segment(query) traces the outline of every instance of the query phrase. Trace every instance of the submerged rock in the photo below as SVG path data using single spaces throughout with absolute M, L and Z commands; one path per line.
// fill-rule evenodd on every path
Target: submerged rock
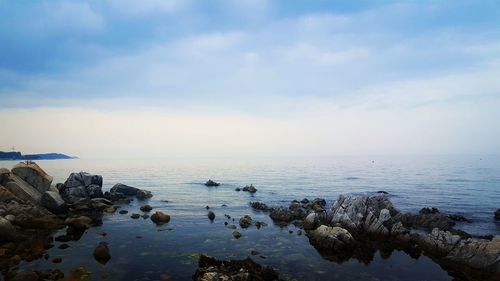
M 140 207 L 140 210 L 144 212 L 150 212 L 153 208 L 149 205 L 144 205 Z
M 494 218 L 497 220 L 500 220 L 500 209 L 497 209 L 494 214 Z
M 93 253 L 93 255 L 96 260 L 97 261 L 102 264 L 106 264 L 111 258 L 110 252 L 106 242 L 101 242 L 95 249 Z
M 198 262 L 198 269 L 192 277 L 193 280 L 198 281 L 217 281 L 221 280 L 256 281 L 267 281 L 280 280 L 277 272 L 272 267 L 264 267 L 254 262 L 252 259 L 248 258 L 244 260 L 236 260 L 226 261 L 218 260 L 212 257 L 201 255 Z
M 215 213 L 213 211 L 209 211 L 207 216 L 208 216 L 209 219 L 213 221 L 215 218 Z
M 168 223 L 170 220 L 170 216 L 167 214 L 162 213 L 164 212 L 156 211 L 152 216 L 151 214 L 151 219 L 154 223 L 159 224 Z
M 242 236 L 241 233 L 237 231 L 233 231 L 232 234 L 234 238 L 238 239 Z
M 251 202 L 249 203 L 252 208 L 257 210 L 268 211 L 271 209 L 264 203 L 260 202 Z
M 210 179 L 205 183 L 206 186 L 211 187 L 219 186 L 221 184 L 219 183 L 218 183 Z

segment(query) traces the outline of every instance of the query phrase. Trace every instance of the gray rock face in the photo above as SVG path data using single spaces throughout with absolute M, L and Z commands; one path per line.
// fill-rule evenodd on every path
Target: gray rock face
M 35 188 L 41 193 L 42 193 L 50 189 L 50 186 L 53 180 L 54 179 L 50 176 L 43 170 L 34 162 L 30 161 L 25 161 L 27 162 L 22 162 L 18 164 L 12 168 L 12 173 L 16 175 L 27 183 Z
M 326 249 L 334 251 L 342 251 L 348 248 L 352 248 L 355 241 L 353 237 L 348 230 L 340 227 L 333 227 L 322 225 L 316 229 L 308 234 L 311 244 L 317 247 Z
M 48 191 L 44 192 L 41 198 L 41 204 L 50 211 L 57 214 L 58 213 L 62 213 L 66 212 L 68 208 L 66 203 L 62 198 L 59 193 L 52 191 Z
M 390 201 L 384 195 L 372 196 L 350 196 L 340 195 L 332 207 L 328 216 L 330 225 L 339 224 L 351 231 L 362 233 L 364 232 L 379 235 L 385 235 L 389 234 L 393 224 L 392 215 L 397 215 L 399 212 L 395 209 Z
M 67 180 L 61 188 L 60 193 L 64 199 L 73 202 L 79 199 L 84 198 L 98 198 L 103 197 L 102 189 L 102 185 L 103 181 L 102 176 L 98 175 L 94 175 L 84 172 L 78 173 L 71 173 Z
M 27 183 L 16 175 L 11 173 L 8 178 L 6 182 L 3 183 L 4 187 L 21 200 L 28 202 L 33 202 L 38 203 L 41 199 L 41 193 L 36 189 Z

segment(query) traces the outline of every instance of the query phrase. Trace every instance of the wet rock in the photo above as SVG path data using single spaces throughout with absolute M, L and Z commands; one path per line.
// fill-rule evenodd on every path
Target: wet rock
M 215 213 L 213 211 L 209 211 L 207 216 L 208 216 L 209 219 L 213 221 L 215 218 Z
M 9 214 L 14 216 L 15 218 L 14 224 L 24 229 L 31 229 L 52 230 L 61 228 L 65 223 L 56 216 L 42 207 L 28 203 L 22 203 L 15 201 L 10 201 L 10 202 L 2 204 L 2 208 L 0 210 L 0 215 L 5 215 Z
M 76 201 L 82 198 L 98 198 L 103 197 L 102 189 L 102 185 L 103 181 L 102 176 L 98 175 L 94 175 L 84 172 L 77 173 L 71 173 L 70 175 L 61 188 L 60 193 L 64 200 L 72 202 Z
M 237 229 L 237 226 L 233 224 L 231 225 L 227 225 L 227 228 L 232 229 Z
M 279 280 L 278 273 L 270 267 L 263 267 L 249 258 L 242 260 L 221 261 L 214 258 L 203 255 L 201 255 L 198 262 L 198 268 L 192 278 L 194 281 L 209 281 L 228 280 L 249 281 L 253 280 L 266 281 Z
M 236 188 L 235 191 L 239 191 L 237 192 L 241 191 L 241 188 Z
M 252 225 L 252 218 L 250 216 L 246 215 L 244 217 L 240 218 L 239 223 L 240 227 L 245 228 L 247 228 Z
M 316 229 L 308 234 L 311 244 L 316 247 L 339 252 L 344 251 L 347 249 L 352 249 L 355 242 L 354 238 L 349 231 L 343 228 L 339 227 L 330 227 L 325 225 L 321 225 Z
M 133 219 L 139 219 L 140 218 L 140 214 L 134 213 L 131 215 L 132 220 Z
M 70 218 L 66 219 L 65 223 L 68 227 L 73 229 L 76 231 L 84 231 L 89 228 L 90 228 L 92 223 L 92 219 L 88 217 L 84 216 L 81 216 L 77 218 Z
M 159 224 L 168 223 L 170 220 L 170 216 L 167 214 L 162 213 L 164 212 L 156 211 L 152 216 L 151 214 L 151 219 L 154 223 Z
M 62 262 L 62 258 L 58 257 L 55 258 L 51 260 L 53 261 L 51 262 L 56 263 L 61 263 Z
M 280 222 L 291 222 L 296 219 L 301 219 L 305 217 L 306 216 L 305 212 L 298 203 L 292 203 L 289 208 L 284 207 L 280 207 L 272 209 L 269 216 L 275 221 Z
M 242 236 L 241 233 L 237 231 L 233 231 L 232 234 L 234 238 L 238 239 Z
M 144 205 L 140 207 L 140 210 L 144 212 L 150 212 L 153 208 L 149 205 Z
M 444 214 L 440 213 L 436 208 L 428 209 L 430 208 L 424 208 L 417 214 L 403 214 L 398 218 L 405 226 L 410 227 L 420 227 L 429 229 L 438 228 L 444 230 L 448 230 L 452 228 L 456 223 Z
M 266 223 L 261 221 L 257 221 L 255 224 L 256 228 L 259 229 L 262 227 L 267 226 L 267 225 Z
M 254 193 L 258 190 L 252 185 L 254 184 L 249 185 L 245 186 L 242 190 L 246 192 L 253 193 Z
M 106 264 L 111 258 L 110 252 L 106 242 L 101 242 L 95 249 L 93 253 L 95 260 L 102 264 Z
M 68 244 L 62 243 L 64 244 L 59 245 L 58 248 L 61 249 L 66 249 L 70 247 Z
M 39 280 L 38 275 L 34 272 L 17 272 L 11 279 L 10 277 L 10 281 L 37 281 Z
M 494 214 L 494 218 L 497 220 L 500 220 L 500 209 L 497 209 Z
M 66 213 L 68 210 L 68 206 L 66 203 L 62 198 L 58 192 L 51 191 L 47 191 L 42 194 L 41 198 L 41 202 L 42 206 L 43 206 L 53 213 L 57 214 Z
M 452 215 L 447 215 L 448 218 L 454 221 L 461 222 L 466 222 L 470 223 L 471 221 L 463 216 L 464 215 L 456 214 L 450 214 Z
M 139 199 L 146 199 L 152 197 L 152 195 L 150 191 L 144 190 L 134 187 L 119 183 L 113 186 L 110 191 L 110 194 L 115 194 L 115 196 L 122 194 L 126 196 L 135 196 Z
M 269 211 L 270 209 L 265 203 L 259 202 L 251 202 L 249 203 L 252 208 L 258 210 L 265 211 Z
M 381 194 L 386 194 L 384 195 L 390 194 L 388 192 L 380 190 L 381 191 L 377 191 L 376 193 Z
M 22 162 L 16 165 L 12 168 L 11 172 L 20 178 L 33 187 L 37 189 L 39 193 L 42 193 L 49 190 L 52 182 L 53 178 L 50 176 L 43 170 L 33 161 L 25 161 L 27 162 Z
M 126 214 L 129 212 L 126 210 L 121 210 L 120 209 L 119 214 Z
M 221 184 L 219 183 L 218 183 L 210 179 L 205 183 L 205 186 L 212 187 L 218 186 Z

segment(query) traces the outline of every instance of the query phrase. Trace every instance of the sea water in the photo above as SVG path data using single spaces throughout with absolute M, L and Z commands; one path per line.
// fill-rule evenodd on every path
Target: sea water
M 51 258 L 21 264 L 21 268 L 32 269 L 60 268 L 67 272 L 81 266 L 92 272 L 89 280 L 158 280 L 162 277 L 171 280 L 189 280 L 196 269 L 199 255 L 204 254 L 223 259 L 242 259 L 249 256 L 260 264 L 274 266 L 283 277 L 307 280 L 451 280 L 446 271 L 426 256 L 414 258 L 397 249 L 391 253 L 375 252 L 371 260 L 360 261 L 353 259 L 339 263 L 324 258 L 310 245 L 306 236 L 297 234 L 298 228 L 292 225 L 285 227 L 275 226 L 265 213 L 252 210 L 247 203 L 260 200 L 270 206 L 288 205 L 293 200 L 325 198 L 329 207 L 339 194 L 374 194 L 378 191 L 386 191 L 397 209 L 406 212 L 416 212 L 423 207 L 437 207 L 441 212 L 464 215 L 472 223 L 460 223 L 456 226 L 474 235 L 500 234 L 500 223 L 493 220 L 493 213 L 500 205 L 500 156 L 468 156 L 388 157 L 365 157 L 233 159 L 227 158 L 114 159 L 88 159 L 38 161 L 39 165 L 54 178 L 54 182 L 64 182 L 70 173 L 83 171 L 102 175 L 104 179 L 103 190 L 107 190 L 118 182 L 152 191 L 154 197 L 147 201 L 135 201 L 121 208 L 129 211 L 127 215 L 105 214 L 103 225 L 91 229 L 78 241 L 67 242 L 69 249 L 58 249 L 59 242 L 48 252 Z M 147 203 L 171 216 L 171 222 L 162 226 L 156 226 L 148 219 L 132 220 L 130 216 L 132 212 L 140 213 L 139 206 Z M 243 236 L 239 239 L 232 238 L 232 230 L 224 227 L 224 222 L 238 224 L 238 218 L 249 214 L 253 219 L 266 222 L 269 226 L 261 228 L 238 229 Z M 103 266 L 92 258 L 93 249 L 102 241 L 109 243 L 112 259 Z M 254 195 L 234 190 L 252 183 L 258 190 Z M 210 178 L 221 183 L 220 187 L 207 187 L 202 184 Z M 208 219 L 206 205 L 217 215 L 213 223 Z M 61 257 L 64 261 L 60 264 L 50 263 L 53 257 Z M 3 161 L 0 166 L 10 168 L 16 163 Z M 226 219 L 224 214 L 230 215 L 235 221 Z M 107 236 L 99 235 L 103 230 Z

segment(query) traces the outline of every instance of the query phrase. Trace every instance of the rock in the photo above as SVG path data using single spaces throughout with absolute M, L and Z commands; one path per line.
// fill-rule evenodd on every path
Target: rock
M 2 204 L 2 208 L 0 210 L 0 215 L 4 215 L 9 214 L 14 216 L 15 218 L 14 224 L 23 228 L 29 229 L 52 230 L 60 228 L 64 225 L 64 222 L 57 217 L 46 209 L 42 207 L 29 203 L 25 203 L 14 201 L 10 201 L 10 202 Z
M 320 221 L 319 218 L 318 214 L 314 212 L 313 212 L 306 216 L 306 217 L 303 222 L 303 228 L 306 230 L 311 230 L 316 229 Z
M 134 213 L 131 215 L 132 220 L 133 219 L 139 219 L 140 218 L 140 214 Z
M 70 247 L 68 244 L 64 243 L 60 245 L 57 247 L 60 249 L 66 249 Z
M 151 219 L 154 223 L 159 224 L 168 223 L 170 220 L 170 216 L 159 211 L 156 211 L 152 216 L 151 214 Z
M 293 202 L 288 208 L 284 207 L 281 207 L 272 209 L 269 215 L 275 222 L 284 222 L 288 223 L 293 221 L 293 220 L 305 218 L 306 214 L 304 208 L 303 210 L 300 204 L 300 203 Z
M 23 200 L 22 200 L 16 196 L 2 185 L 0 185 L 0 202 L 8 202 L 14 200 L 19 202 L 23 202 Z
M 142 200 L 150 198 L 153 196 L 151 192 L 147 190 L 144 190 L 140 189 L 139 191 L 138 189 L 136 196 L 137 198 Z
M 12 168 L 12 173 L 16 175 L 30 185 L 37 189 L 41 193 L 48 191 L 53 180 L 54 179 L 44 171 L 34 162 L 29 161 L 19 163 Z
M 60 190 L 60 194 L 65 200 L 73 202 L 78 200 L 82 198 L 98 198 L 103 197 L 102 189 L 102 185 L 103 181 L 102 176 L 98 175 L 94 175 L 84 172 L 78 173 L 71 173 Z
M 144 212 L 150 212 L 153 208 L 149 205 L 144 205 L 140 207 L 140 210 Z
M 250 216 L 246 215 L 244 217 L 240 218 L 239 223 L 240 227 L 245 228 L 247 228 L 252 225 L 252 218 Z
M 54 263 L 61 263 L 62 262 L 62 258 L 58 257 L 55 258 L 51 261 Z
M 192 277 L 192 280 L 197 281 L 212 281 L 225 280 L 252 281 L 250 280 L 268 281 L 279 280 L 278 273 L 270 267 L 263 267 L 249 258 L 242 260 L 221 261 L 214 258 L 203 255 L 201 255 L 198 262 L 198 269 Z
M 2 217 L 0 217 L 0 241 L 8 241 L 12 240 L 15 236 L 16 235 L 16 231 L 10 221 Z
M 38 276 L 35 272 L 29 271 L 31 272 L 18 272 L 9 280 L 12 281 L 37 281 L 39 280 Z
M 135 196 L 139 199 L 146 199 L 152 197 L 152 195 L 150 191 L 144 190 L 134 187 L 119 183 L 113 186 L 110 191 L 110 194 L 122 194 L 126 196 Z
M 53 213 L 58 214 L 67 212 L 68 208 L 67 204 L 66 203 L 59 194 L 59 193 L 52 191 L 47 191 L 42 194 L 41 201 L 42 206 L 43 206 Z
M 219 183 L 218 183 L 210 179 L 205 183 L 206 186 L 211 187 L 219 186 L 221 184 Z
M 398 218 L 405 226 L 410 227 L 420 227 L 429 229 L 438 228 L 444 230 L 448 230 L 452 228 L 456 223 L 444 214 L 440 213 L 436 208 L 428 209 L 430 208 L 424 208 L 417 214 L 403 214 Z
M 227 225 L 227 228 L 232 229 L 237 229 L 237 226 L 233 224 L 229 225 Z
M 121 215 L 126 214 L 129 212 L 126 210 L 121 210 L 120 209 L 119 214 L 123 214 Z
M 500 220 L 500 209 L 497 209 L 494 214 L 495 221 L 496 220 Z
M 209 219 L 213 221 L 215 218 L 215 213 L 213 211 L 209 211 L 207 216 L 208 216 Z
M 355 241 L 353 237 L 349 231 L 343 228 L 339 227 L 330 227 L 325 225 L 321 225 L 316 229 L 308 234 L 311 244 L 316 247 L 326 249 L 330 251 L 335 251 L 339 252 L 344 251 L 348 248 L 350 249 L 353 248 Z
M 256 228 L 259 229 L 262 227 L 267 226 L 267 225 L 266 223 L 261 221 L 257 221 L 255 224 Z
M 377 191 L 376 193 L 381 194 L 386 194 L 384 195 L 390 194 L 388 192 L 380 190 L 381 191 Z
M 252 183 L 249 187 L 248 185 L 243 188 L 242 190 L 250 193 L 255 193 L 257 190 L 253 185 Z
M 4 217 L 4 218 L 11 222 L 12 224 L 15 220 L 15 216 L 11 214 L 7 215 Z
M 77 218 L 70 218 L 66 219 L 65 224 L 69 227 L 75 230 L 80 232 L 84 231 L 90 227 L 92 223 L 92 219 L 88 217 L 84 216 L 81 216 Z
M 235 191 L 239 191 L 237 192 L 241 191 L 241 188 L 236 188 Z
M 27 183 L 16 175 L 11 173 L 9 176 L 7 181 L 3 182 L 3 186 L 15 196 L 21 200 L 27 202 L 33 202 L 38 203 L 41 199 L 41 194 L 38 190 Z
M 258 210 L 265 211 L 269 211 L 270 209 L 267 205 L 261 202 L 251 202 L 249 203 L 252 208 Z
M 452 215 L 447 215 L 448 218 L 454 221 L 461 222 L 466 222 L 470 223 L 471 221 L 463 216 L 464 215 L 456 214 L 450 214 Z
M 237 231 L 233 231 L 232 234 L 234 238 L 238 239 L 242 236 L 241 233 Z
M 106 264 L 111 258 L 110 252 L 106 242 L 101 242 L 95 249 L 93 253 L 93 255 L 96 260 L 97 261 L 102 264 Z

